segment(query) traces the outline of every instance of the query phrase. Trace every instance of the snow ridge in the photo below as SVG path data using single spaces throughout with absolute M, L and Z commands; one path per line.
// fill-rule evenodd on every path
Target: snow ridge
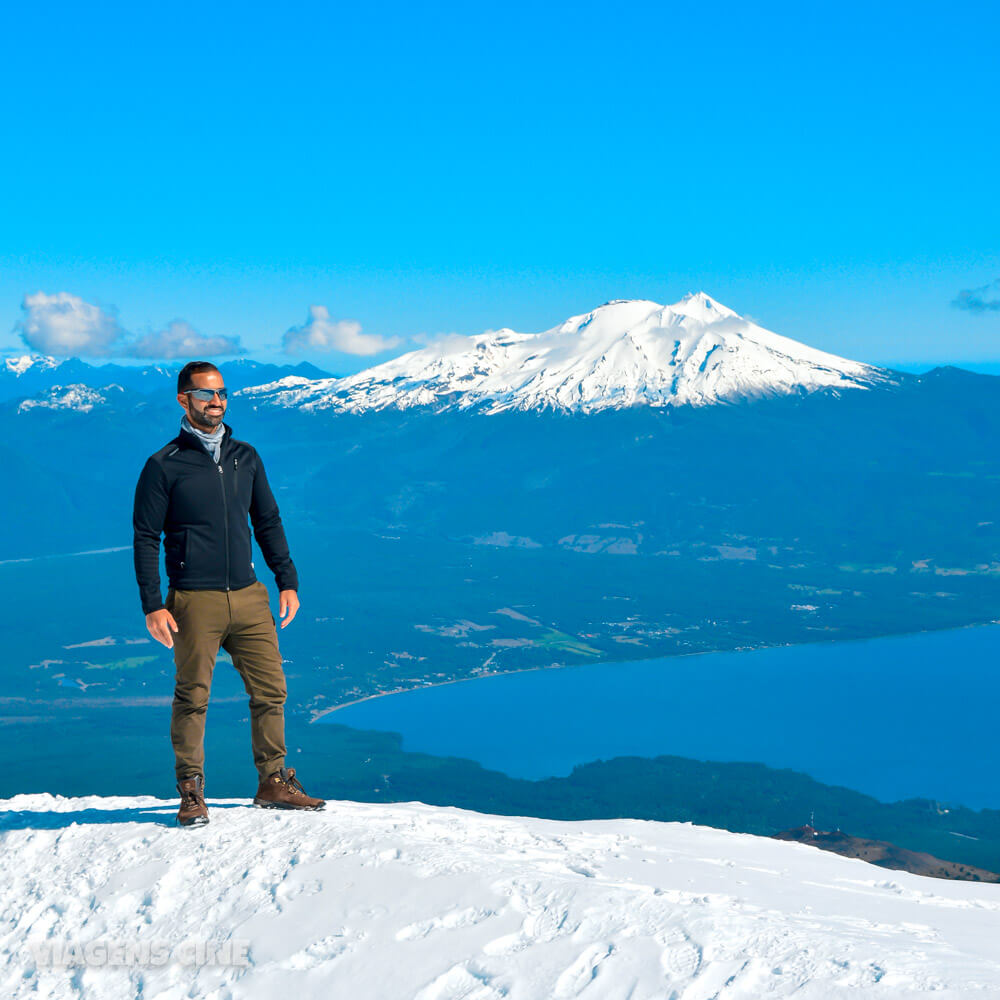
M 1000 994 L 997 886 L 896 873 L 800 844 L 682 824 L 629 820 L 570 822 L 488 815 L 415 803 L 381 805 L 331 800 L 323 813 L 298 814 L 255 810 L 247 799 L 209 800 L 211 823 L 194 831 L 172 826 L 178 803 L 149 797 L 76 798 L 34 793 L 0 801 L 0 911 L 0 984 L 5 998 L 159 997 L 319 998 L 453 1000 L 547 1000 L 579 997 L 706 1000 L 711 997 L 907 997 L 933 990 L 940 996 Z M 174 951 L 161 965 L 51 966 L 46 957 L 96 943 L 136 951 L 153 940 Z M 200 941 L 218 954 L 238 940 L 247 946 L 248 963 L 206 964 L 176 959 L 180 945 Z
M 636 406 L 703 405 L 826 389 L 864 389 L 893 382 L 893 373 L 821 351 L 766 330 L 700 292 L 667 307 L 647 300 L 615 300 L 541 333 L 527 334 L 505 329 L 443 340 L 343 379 L 286 379 L 242 391 L 258 405 L 350 412 L 428 407 L 438 411 L 477 409 L 491 414 L 509 410 L 555 410 L 587 413 Z

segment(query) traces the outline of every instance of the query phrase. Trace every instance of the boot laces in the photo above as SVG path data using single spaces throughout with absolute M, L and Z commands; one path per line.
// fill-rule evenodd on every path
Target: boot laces
M 181 789 L 181 794 L 182 804 L 203 805 L 205 804 L 203 793 L 203 784 L 200 791 L 198 784 L 193 787 L 188 789 Z
M 279 772 L 280 778 L 284 784 L 288 786 L 293 793 L 306 794 L 304 788 L 295 776 L 295 768 L 282 768 Z

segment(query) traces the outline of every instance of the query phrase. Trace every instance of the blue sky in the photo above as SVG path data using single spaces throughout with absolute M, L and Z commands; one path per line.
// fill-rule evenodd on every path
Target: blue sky
M 997 195 L 998 8 L 995 4 L 574 4 L 211 5 L 26 5 L 7 13 L 0 51 L 5 150 L 0 165 L 0 351 L 25 350 L 19 329 L 40 330 L 60 301 L 70 310 L 68 324 L 95 317 L 108 345 L 143 344 L 146 353 L 190 337 L 270 360 L 309 360 L 337 373 L 360 369 L 441 333 L 473 333 L 502 326 L 535 332 L 613 298 L 643 297 L 670 303 L 699 288 L 777 332 L 850 357 L 875 362 L 1000 360 L 1000 200 Z

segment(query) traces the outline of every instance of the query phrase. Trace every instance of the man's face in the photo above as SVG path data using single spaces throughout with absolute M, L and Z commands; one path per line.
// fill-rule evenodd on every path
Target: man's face
M 186 410 L 189 422 L 198 429 L 211 434 L 223 420 L 227 406 L 227 400 L 221 400 L 216 394 L 208 401 L 202 401 L 188 391 L 187 393 L 178 393 L 177 399 L 181 406 Z M 218 390 L 224 387 L 224 381 L 220 373 L 213 371 L 194 373 L 191 377 L 192 389 Z

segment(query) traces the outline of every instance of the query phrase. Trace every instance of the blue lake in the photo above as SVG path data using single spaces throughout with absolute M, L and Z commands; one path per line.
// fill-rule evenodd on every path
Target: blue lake
M 1000 755 L 997 751 L 997 723 L 1000 711 L 1000 625 L 989 625 L 868 640 L 855 640 L 542 670 L 483 678 L 376 698 L 331 712 L 322 721 L 402 734 L 404 749 L 475 760 L 488 768 L 525 778 L 567 775 L 576 764 L 626 755 L 650 757 L 665 754 L 713 761 L 754 761 L 804 772 L 821 781 L 862 791 L 888 802 L 918 796 L 980 808 L 1000 808 Z

